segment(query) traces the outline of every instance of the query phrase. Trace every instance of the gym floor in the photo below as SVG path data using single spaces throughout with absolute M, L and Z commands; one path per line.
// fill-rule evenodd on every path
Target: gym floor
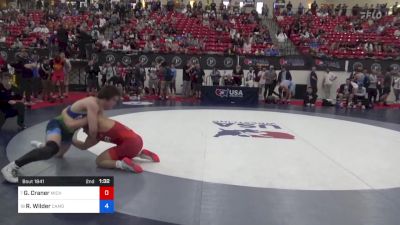
M 192 103 L 150 102 L 142 105 L 134 104 L 120 106 L 114 110 L 107 112 L 109 116 L 133 129 L 143 137 L 145 147 L 159 154 L 161 160 L 159 164 L 141 162 L 145 172 L 141 174 L 134 174 L 122 171 L 98 169 L 94 161 L 96 156 L 109 146 L 103 142 L 87 152 L 71 149 L 63 159 L 54 159 L 29 165 L 20 172 L 25 175 L 80 175 L 84 176 L 99 175 L 114 175 L 116 213 L 111 215 L 85 214 L 17 214 L 17 186 L 3 182 L 0 186 L 2 201 L 0 213 L 0 224 L 141 224 L 221 224 L 326 225 L 367 225 L 400 225 L 400 176 L 400 151 L 400 116 L 399 109 L 362 110 L 327 108 L 313 109 L 287 105 L 262 105 L 256 108 L 218 107 L 207 107 Z M 17 134 L 13 121 L 9 120 L 0 132 L 0 167 L 30 150 L 29 140 L 42 140 L 46 121 L 59 113 L 63 106 L 28 111 L 27 129 Z

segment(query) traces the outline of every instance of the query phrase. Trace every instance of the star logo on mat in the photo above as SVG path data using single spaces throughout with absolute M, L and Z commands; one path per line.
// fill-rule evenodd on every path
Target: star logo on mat
M 279 125 L 275 123 L 267 122 L 249 122 L 227 121 L 213 121 L 214 124 L 218 126 L 218 130 L 214 137 L 219 137 L 230 136 L 239 137 L 262 138 L 287 139 L 291 140 L 295 139 L 295 136 L 286 131 Z

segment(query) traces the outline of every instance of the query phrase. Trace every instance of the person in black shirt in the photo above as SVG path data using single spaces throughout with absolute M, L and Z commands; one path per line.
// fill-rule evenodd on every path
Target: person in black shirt
M 241 86 L 242 84 L 242 80 L 244 76 L 244 74 L 243 70 L 240 65 L 237 65 L 235 69 L 233 71 L 233 73 L 232 73 L 235 85 L 236 86 Z
M 215 11 L 216 13 L 216 2 L 215 4 L 214 0 L 212 0 L 211 5 L 210 3 L 210 7 L 211 11 Z
M 57 36 L 59 51 L 62 52 L 67 52 L 68 40 L 68 32 L 64 27 L 63 25 L 60 25 L 57 31 Z
M 196 83 L 195 82 L 195 87 L 196 97 L 199 98 L 201 97 L 201 90 L 205 73 L 203 69 L 201 68 L 199 63 L 197 63 L 196 66 L 194 74 Z
M 232 86 L 235 84 L 233 77 L 232 76 L 232 75 L 226 75 L 228 76 L 224 76 L 224 86 L 229 86 L 227 87 Z
M 15 72 L 16 76 L 21 78 L 21 82 L 19 86 L 20 87 L 21 95 L 24 93 L 25 99 L 27 105 L 31 105 L 31 96 L 33 89 L 32 85 L 33 73 L 31 69 L 34 65 L 30 64 L 29 61 L 27 52 L 23 49 L 18 55 L 17 58 L 18 62 L 10 65 L 15 69 Z
M 4 124 L 7 118 L 17 116 L 17 123 L 20 129 L 24 129 L 25 127 L 24 121 L 25 117 L 25 106 L 21 100 L 23 96 L 16 94 L 11 90 L 11 86 L 7 80 L 0 77 L 2 82 L 0 82 L 0 129 Z
M 388 106 L 387 101 L 388 96 L 390 95 L 392 83 L 392 71 L 387 71 L 383 79 L 383 87 L 382 96 L 380 96 L 380 101 L 383 102 L 384 106 Z
M 312 87 L 308 87 L 307 90 L 306 95 L 304 97 L 304 104 L 302 105 L 307 106 L 313 107 L 314 105 L 315 107 L 315 101 L 316 103 L 317 96 L 314 92 L 313 88 Z
M 96 93 L 99 85 L 98 84 L 98 75 L 100 71 L 100 69 L 98 65 L 96 64 L 95 63 L 93 59 L 92 60 L 88 62 L 88 66 L 86 67 L 87 81 L 87 91 L 88 95 L 93 95 L 93 97 Z
M 346 79 L 346 83 L 340 85 L 337 96 L 337 103 L 340 107 L 344 107 L 346 105 L 349 107 L 351 107 L 353 102 L 353 86 L 350 79 Z
M 182 95 L 185 97 L 190 97 L 191 81 L 191 75 L 190 77 L 191 71 L 195 68 L 189 60 L 183 68 L 183 84 Z
M 310 74 L 309 83 L 310 81 L 310 86 L 312 89 L 312 93 L 315 94 L 316 94 L 318 90 L 317 86 L 318 82 L 318 78 L 316 72 L 316 67 L 314 66 L 313 65 L 312 70 Z
M 47 101 L 50 100 L 51 96 L 52 87 L 52 83 L 50 79 L 51 77 L 51 68 L 50 63 L 48 59 L 46 59 L 40 64 L 39 65 L 39 71 L 38 71 L 40 79 L 41 79 L 42 93 L 42 97 L 43 101 Z

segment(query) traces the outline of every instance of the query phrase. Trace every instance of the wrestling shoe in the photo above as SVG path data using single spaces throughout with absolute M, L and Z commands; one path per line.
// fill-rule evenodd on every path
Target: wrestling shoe
M 134 172 L 135 173 L 139 173 L 143 172 L 143 170 L 141 166 L 137 164 L 134 163 L 132 159 L 125 157 L 121 162 L 122 169 Z
M 159 156 L 157 154 L 150 151 L 146 149 L 143 149 L 139 155 L 140 158 L 149 160 L 155 162 L 160 162 Z
M 8 165 L 3 168 L 2 168 L 1 172 L 5 180 L 11 183 L 18 183 L 18 171 L 19 167 L 14 163 L 16 162 L 10 162 Z
M 31 146 L 35 148 L 39 148 L 44 147 L 44 144 L 43 143 L 39 141 L 34 140 L 30 142 Z

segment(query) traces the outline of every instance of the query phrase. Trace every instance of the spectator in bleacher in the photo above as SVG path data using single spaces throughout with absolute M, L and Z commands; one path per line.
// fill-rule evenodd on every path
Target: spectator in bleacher
M 279 43 L 285 43 L 287 39 L 287 35 L 281 30 L 276 34 L 276 37 Z
M 36 3 L 36 9 L 41 10 L 43 6 L 42 0 L 37 0 Z
M 167 3 L 167 10 L 169 11 L 173 11 L 174 9 L 174 1 L 172 0 L 168 0 Z
M 311 5 L 311 13 L 314 15 L 318 14 L 317 13 L 318 5 L 316 1 L 314 1 Z
M 16 39 L 12 46 L 10 47 L 15 48 L 17 48 L 18 49 L 23 47 L 23 44 L 20 40 L 20 38 L 16 38 Z
M 246 54 L 251 54 L 252 52 L 252 45 L 249 39 L 248 39 L 244 42 L 243 47 L 243 53 Z
M 221 75 L 220 71 L 216 68 L 214 67 L 210 74 L 211 79 L 212 81 L 212 85 L 215 86 L 219 86 L 220 84 Z
M 310 74 L 309 79 L 310 86 L 312 90 L 312 93 L 315 94 L 318 92 L 318 77 L 316 71 L 316 67 L 314 66 L 313 65 L 312 70 Z
M 305 106 L 314 107 L 317 99 L 317 96 L 315 92 L 314 92 L 312 87 L 308 87 L 306 93 L 304 97 L 304 100 L 303 105 Z
M 298 6 L 298 12 L 296 12 L 300 15 L 303 15 L 304 11 L 304 7 L 302 3 L 300 2 Z
M 357 4 L 353 6 L 352 9 L 352 16 L 359 16 L 361 8 L 357 5 L 359 4 Z
M 264 18 L 268 18 L 269 13 L 269 9 L 268 4 L 264 4 L 262 8 L 262 15 Z
M 331 99 L 331 91 L 332 87 L 335 82 L 337 78 L 337 76 L 328 69 L 330 68 L 327 68 L 323 80 L 323 86 L 324 94 L 325 99 Z
M 286 6 L 287 11 L 288 15 L 292 15 L 292 9 L 293 5 L 292 5 L 291 1 L 289 1 Z
M 216 4 L 214 0 L 212 0 L 211 4 L 210 5 L 210 10 L 216 12 Z
M 345 2 L 342 6 L 341 11 L 341 16 L 346 16 L 347 12 L 347 6 Z

